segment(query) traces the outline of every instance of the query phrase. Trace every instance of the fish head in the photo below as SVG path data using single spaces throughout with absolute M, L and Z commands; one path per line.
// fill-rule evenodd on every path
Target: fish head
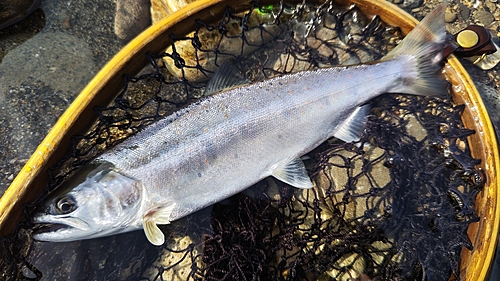
M 141 182 L 120 172 L 109 162 L 88 164 L 77 171 L 64 185 L 62 189 L 49 196 L 35 215 L 33 220 L 36 225 L 33 238 L 40 241 L 61 242 L 95 238 L 129 231 L 134 229 L 134 223 L 140 212 L 143 190 Z

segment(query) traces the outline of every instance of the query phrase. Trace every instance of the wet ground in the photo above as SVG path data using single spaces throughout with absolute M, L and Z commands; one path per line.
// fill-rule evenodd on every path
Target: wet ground
M 58 118 L 81 90 L 97 72 L 124 44 L 128 40 L 149 24 L 148 8 L 144 8 L 148 1 L 125 0 L 107 1 L 77 0 L 64 1 L 58 0 L 42 0 L 41 9 L 25 20 L 0 32 L 0 195 L 4 192 L 16 175 Z M 472 23 L 485 25 L 491 32 L 497 42 L 500 29 L 500 4 L 495 0 L 475 1 L 461 0 L 448 1 L 450 7 L 446 17 L 448 31 L 454 33 Z M 464 65 L 475 82 L 482 95 L 495 126 L 500 129 L 500 100 L 498 93 L 500 86 L 500 66 L 484 71 L 465 61 Z M 434 0 L 394 0 L 393 2 L 420 19 L 441 1 Z M 139 11 L 138 15 L 132 12 Z

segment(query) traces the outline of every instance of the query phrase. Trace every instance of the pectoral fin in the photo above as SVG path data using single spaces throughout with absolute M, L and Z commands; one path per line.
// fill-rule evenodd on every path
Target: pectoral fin
M 154 245 L 158 246 L 162 245 L 165 241 L 165 237 L 163 233 L 157 225 L 170 224 L 170 217 L 173 210 L 175 206 L 175 203 L 169 205 L 166 207 L 157 208 L 149 211 L 144 215 L 143 220 L 143 225 L 144 231 L 148 240 Z
M 159 228 L 155 222 L 154 220 L 144 220 L 143 225 L 144 231 L 148 240 L 154 245 L 157 246 L 161 246 L 165 241 L 165 237 L 163 233 Z
M 370 105 L 364 105 L 355 109 L 355 111 L 341 124 L 337 127 L 336 131 L 333 135 L 337 138 L 342 140 L 346 142 L 350 142 L 357 141 L 361 138 L 366 122 L 366 117 L 370 110 Z
M 301 159 L 297 158 L 290 161 L 283 161 L 282 163 L 278 163 L 271 173 L 274 177 L 288 184 L 298 188 L 309 188 L 314 187 L 312 183 L 305 168 L 304 164 Z

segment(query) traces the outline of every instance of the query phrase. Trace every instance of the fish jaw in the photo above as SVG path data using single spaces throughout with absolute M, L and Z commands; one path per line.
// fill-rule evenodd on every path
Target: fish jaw
M 40 215 L 34 217 L 33 221 L 36 225 L 32 236 L 34 240 L 45 242 L 68 242 L 98 238 L 132 231 L 140 229 L 142 227 L 133 227 L 134 224 L 130 224 L 125 227 L 117 226 L 116 228 L 98 227 L 93 226 L 81 219 L 74 217 L 61 217 L 56 219 L 52 216 L 48 215 Z
M 61 241 L 59 242 L 71 241 L 86 238 L 84 237 L 91 235 L 90 230 L 90 225 L 84 221 L 78 218 L 70 217 L 56 217 L 49 215 L 42 214 L 34 217 L 33 220 L 37 226 L 33 235 L 33 239 L 40 241 Z M 84 235 L 80 235 L 84 233 Z M 67 238 L 72 237 L 69 239 Z

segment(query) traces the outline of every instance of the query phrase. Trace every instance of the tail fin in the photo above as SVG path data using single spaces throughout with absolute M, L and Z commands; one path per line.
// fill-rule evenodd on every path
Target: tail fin
M 420 95 L 431 95 L 438 96 L 446 93 L 446 83 L 440 74 L 441 65 L 443 58 L 443 51 L 446 41 L 446 34 L 444 16 L 447 3 L 442 3 L 435 10 L 428 15 L 402 40 L 402 42 L 382 59 L 385 61 L 398 58 L 409 60 L 413 62 L 408 70 L 408 77 L 404 77 L 404 88 L 393 89 L 402 92 Z

